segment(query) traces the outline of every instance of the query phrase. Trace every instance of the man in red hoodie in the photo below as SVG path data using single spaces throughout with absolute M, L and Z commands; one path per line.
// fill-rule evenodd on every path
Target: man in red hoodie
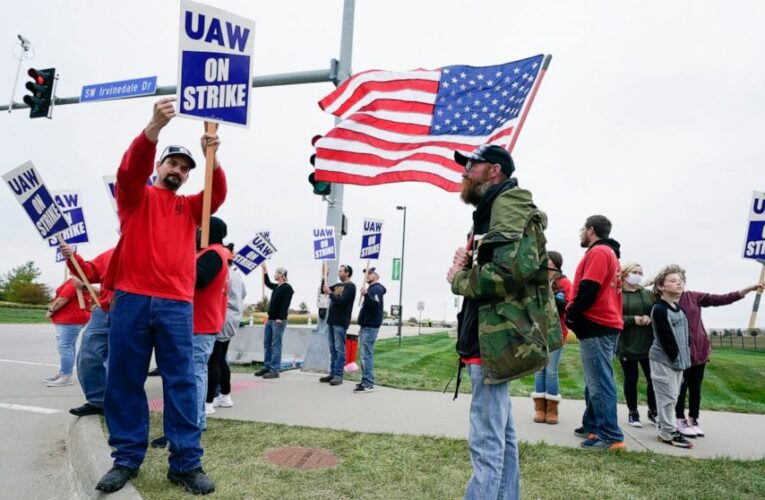
M 117 491 L 130 479 L 137 475 L 148 445 L 148 406 L 144 385 L 153 349 L 163 379 L 164 401 L 164 428 L 170 443 L 168 480 L 196 494 L 206 494 L 214 491 L 214 485 L 201 467 L 200 429 L 197 423 L 197 400 L 193 361 L 192 305 L 195 283 L 195 233 L 202 220 L 203 192 L 189 197 L 175 193 L 185 183 L 196 164 L 188 149 L 174 145 L 166 147 L 155 165 L 156 147 L 160 132 L 175 115 L 174 98 L 165 98 L 155 102 L 152 119 L 125 152 L 118 170 L 115 192 L 122 235 L 112 257 L 103 285 L 114 291 L 109 338 L 109 355 L 104 410 L 115 464 L 98 483 L 96 489 L 107 492 Z M 211 211 L 215 212 L 226 198 L 226 179 L 217 157 L 218 135 L 205 133 L 201 140 L 203 152 L 209 146 L 215 151 Z M 156 169 L 157 179 L 153 186 L 147 186 L 147 180 Z
M 587 249 L 576 270 L 573 288 L 573 297 L 566 311 L 566 325 L 574 331 L 580 343 L 580 353 L 585 381 L 585 395 L 586 407 L 581 427 L 573 431 L 577 436 L 585 439 L 581 444 L 582 448 L 602 450 L 624 450 L 624 435 L 617 422 L 617 396 L 612 367 L 618 336 L 623 329 L 621 282 L 619 259 L 620 244 L 609 237 L 612 223 L 602 215 L 589 216 L 580 231 L 580 242 L 582 247 Z

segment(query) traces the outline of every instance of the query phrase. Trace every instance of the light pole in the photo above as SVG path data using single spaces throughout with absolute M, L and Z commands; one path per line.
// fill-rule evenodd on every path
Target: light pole
M 403 211 L 403 222 L 402 239 L 401 262 L 400 279 L 399 302 L 399 317 L 398 328 L 399 346 L 401 346 L 402 336 L 403 307 L 402 301 L 403 291 L 404 265 L 405 242 L 406 228 L 406 206 L 397 206 L 396 208 Z

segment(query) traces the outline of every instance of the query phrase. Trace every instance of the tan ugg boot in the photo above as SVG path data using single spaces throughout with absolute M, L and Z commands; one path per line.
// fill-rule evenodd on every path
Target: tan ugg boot
M 546 406 L 545 423 L 554 425 L 558 423 L 559 418 L 558 415 L 558 408 L 561 397 L 560 395 L 550 395 L 548 394 L 545 396 L 546 400 Z
M 535 411 L 533 421 L 537 423 L 544 423 L 546 419 L 546 406 L 545 393 L 538 393 L 534 392 L 530 395 L 534 402 Z

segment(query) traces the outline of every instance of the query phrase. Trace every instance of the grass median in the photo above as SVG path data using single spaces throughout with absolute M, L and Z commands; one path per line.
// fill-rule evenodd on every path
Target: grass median
M 377 384 L 390 387 L 409 390 L 442 391 L 450 379 L 456 374 L 457 358 L 455 350 L 455 339 L 446 333 L 403 338 L 400 348 L 397 339 L 384 339 L 377 342 L 375 348 L 375 375 Z M 712 359 L 706 369 L 702 394 L 702 410 L 710 410 L 765 414 L 765 385 L 759 382 L 765 379 L 765 351 L 719 349 L 713 350 Z M 561 394 L 567 399 L 583 399 L 584 383 L 578 344 L 574 341 L 566 345 L 559 368 Z M 533 374 L 510 383 L 512 396 L 528 396 L 534 389 Z M 615 360 L 614 369 L 620 402 L 624 403 L 622 387 L 623 377 L 620 365 Z M 645 404 L 645 380 L 641 373 L 639 385 L 640 404 Z M 460 391 L 470 393 L 470 379 L 464 378 Z M 235 371 L 253 371 L 252 368 L 239 365 Z M 348 379 L 358 381 L 361 377 L 357 373 L 348 375 Z M 454 391 L 454 379 L 448 389 Z
M 36 307 L 25 307 L 13 304 L 13 306 L 0 305 L 0 324 L 20 324 L 43 323 L 48 323 L 49 319 L 45 316 L 47 311 L 45 307 L 40 308 Z
M 471 470 L 466 441 L 453 439 L 349 432 L 211 418 L 207 432 L 203 433 L 204 467 L 216 483 L 216 491 L 210 498 L 355 499 L 402 499 L 461 498 Z M 546 445 L 529 445 L 521 443 L 522 498 L 757 498 L 765 489 L 765 461 L 746 461 L 676 457 L 645 452 L 612 453 L 587 451 Z M 134 483 L 143 497 L 152 500 L 188 498 L 181 490 L 167 481 L 167 451 L 150 448 L 140 474 Z M 309 471 L 284 469 L 266 462 L 265 455 L 272 449 L 289 446 L 326 448 L 341 460 L 335 468 Z M 151 437 L 161 434 L 161 413 L 153 414 L 151 418 Z

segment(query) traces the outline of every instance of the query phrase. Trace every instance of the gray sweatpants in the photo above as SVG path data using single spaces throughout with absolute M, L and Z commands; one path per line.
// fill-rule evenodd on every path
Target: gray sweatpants
M 664 440 L 671 440 L 671 434 L 676 431 L 675 414 L 675 406 L 682 380 L 683 372 L 675 370 L 665 364 L 650 360 L 651 377 L 656 398 L 657 412 L 657 433 L 658 437 Z

